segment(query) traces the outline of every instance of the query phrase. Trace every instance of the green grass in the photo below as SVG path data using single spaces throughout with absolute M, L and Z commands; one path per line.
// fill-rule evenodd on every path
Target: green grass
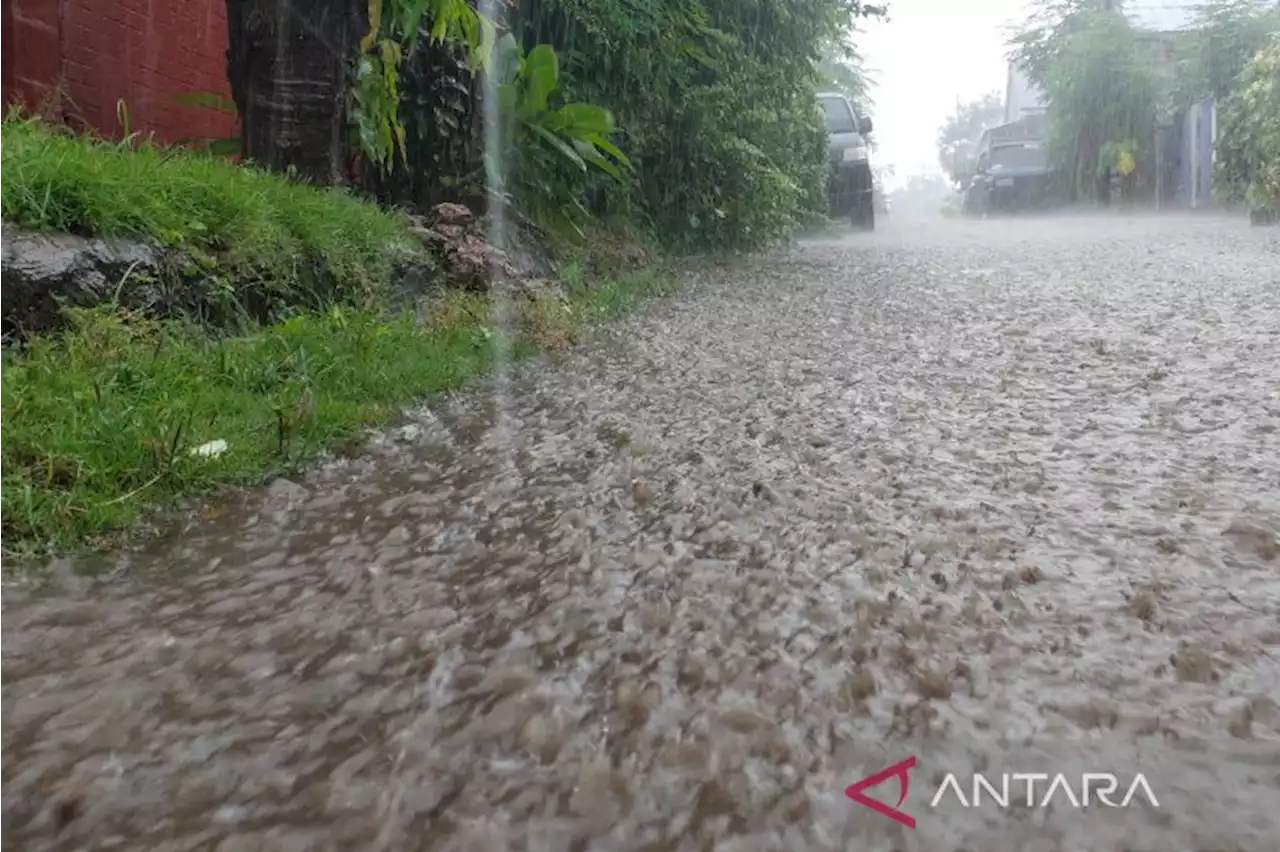
M 365 428 L 392 420 L 409 404 L 458 385 L 490 368 L 494 350 L 489 303 L 483 297 L 450 291 L 438 298 L 424 324 L 414 312 L 394 313 L 385 299 L 399 250 L 422 253 L 401 218 L 337 190 L 317 189 L 197 153 L 166 149 L 133 140 L 117 143 L 89 140 L 12 114 L 2 122 L 3 221 L 41 230 L 132 237 L 173 248 L 204 276 L 213 276 L 232 299 L 230 329 L 145 317 L 115 305 L 66 310 L 68 328 L 28 338 L 26 351 L 3 351 L 0 523 L 5 554 L 19 557 L 112 545 L 156 513 L 230 486 L 254 484 L 303 467 L 327 451 L 354 449 Z M 623 316 L 644 299 L 667 291 L 671 279 L 655 269 L 611 278 L 609 253 L 582 251 L 594 273 L 570 265 L 564 279 L 569 305 L 556 298 L 517 299 L 512 356 L 573 344 L 587 324 Z M 225 441 L 225 452 L 202 456 L 196 448 Z M 631 237 L 616 235 L 612 251 L 622 251 Z M 265 301 L 272 307 L 264 312 L 242 309 Z
M 110 544 L 157 510 L 173 507 L 225 486 L 252 484 L 305 465 L 324 451 L 351 447 L 363 428 L 393 419 L 411 402 L 457 386 L 490 367 L 493 349 L 487 300 L 470 294 L 448 293 L 423 325 L 411 314 L 388 316 L 339 308 L 298 316 L 249 336 L 219 339 L 191 326 L 151 321 L 104 307 L 73 313 L 73 326 L 62 335 L 33 338 L 27 354 L 3 354 L 3 542 L 8 554 L 22 556 Z M 568 310 L 553 299 L 519 302 L 512 351 L 516 357 L 574 342 L 586 324 L 620 317 L 648 297 L 668 292 L 672 280 L 655 269 L 590 286 L 570 270 Z M 195 448 L 216 440 L 227 442 L 226 452 L 211 458 L 192 453 Z
M 339 190 L 307 186 L 197 152 L 163 148 L 133 139 L 114 143 L 73 135 L 36 120 L 9 114 L 1 126 L 3 182 L 0 186 L 0 209 L 4 222 L 39 230 L 139 238 L 179 250 L 200 267 L 215 269 L 239 303 L 261 303 L 265 295 L 272 306 L 366 299 L 387 282 L 397 250 L 412 251 L 415 247 L 402 219 Z
M 671 294 L 674 289 L 674 280 L 659 267 L 628 275 L 608 278 L 600 281 L 587 281 L 576 267 L 569 267 L 562 271 L 562 283 L 570 299 L 572 311 L 579 319 L 589 324 L 617 320 L 633 312 L 650 299 Z

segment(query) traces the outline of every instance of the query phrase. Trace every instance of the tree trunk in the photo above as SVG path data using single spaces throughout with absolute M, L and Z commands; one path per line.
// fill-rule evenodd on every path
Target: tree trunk
M 241 120 L 241 151 L 246 160 L 320 184 L 340 183 L 345 175 L 347 146 L 346 89 L 348 72 L 367 24 L 365 4 L 359 0 L 227 0 L 228 38 L 228 78 Z

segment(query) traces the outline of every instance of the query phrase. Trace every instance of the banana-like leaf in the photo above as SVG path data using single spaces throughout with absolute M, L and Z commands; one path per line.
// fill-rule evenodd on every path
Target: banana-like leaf
M 377 39 L 381 25 L 382 0 L 368 0 L 369 30 L 361 40 L 359 46 L 361 54 L 368 53 L 374 45 Z
M 534 133 L 542 138 L 555 149 L 562 154 L 582 171 L 586 172 L 587 164 L 577 152 L 558 135 L 537 124 L 527 122 L 526 126 Z
M 557 88 L 559 77 L 558 59 L 555 51 L 550 45 L 540 44 L 531 50 L 525 58 L 522 71 L 526 83 L 525 96 L 521 105 L 522 117 L 529 117 L 547 111 L 549 95 Z
M 573 146 L 584 161 L 593 165 L 616 179 L 622 179 L 621 171 L 592 144 L 584 140 L 574 139 Z
M 613 117 L 609 111 L 599 106 L 587 103 L 576 102 L 565 105 L 557 111 L 566 121 L 567 126 L 574 131 L 581 133 L 591 133 L 606 134 L 612 132 L 614 128 L 614 122 Z
M 628 157 L 615 145 L 601 135 L 597 134 L 590 134 L 584 138 L 597 148 L 610 155 L 615 160 L 625 168 L 630 169 L 634 168 Z

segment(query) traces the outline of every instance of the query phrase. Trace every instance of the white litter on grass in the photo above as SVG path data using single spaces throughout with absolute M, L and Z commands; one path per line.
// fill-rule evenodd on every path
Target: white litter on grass
M 196 447 L 191 450 L 192 455 L 209 458 L 220 456 L 227 451 L 229 444 L 224 440 L 218 439 L 206 443 Z

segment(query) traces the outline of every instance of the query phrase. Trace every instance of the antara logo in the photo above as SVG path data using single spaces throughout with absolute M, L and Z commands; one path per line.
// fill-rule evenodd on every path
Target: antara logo
M 1085 808 L 1099 804 L 1108 807 L 1127 807 L 1136 799 L 1158 809 L 1160 805 L 1145 776 L 1137 773 L 1125 786 L 1113 773 L 1084 773 L 1079 775 L 1015 772 L 996 775 L 973 774 L 965 784 L 955 773 L 948 773 L 936 789 L 929 803 L 931 810 L 946 801 L 955 801 L 963 808 L 976 808 L 989 801 L 1001 808 L 1017 805 L 1032 808 L 1047 808 L 1053 803 L 1074 808 Z M 912 756 L 864 778 L 846 787 L 845 794 L 852 800 L 913 829 L 917 822 L 911 814 L 901 809 L 910 789 L 910 771 L 916 767 L 918 761 Z M 894 778 L 898 781 L 898 797 L 895 805 L 868 796 L 865 791 Z

